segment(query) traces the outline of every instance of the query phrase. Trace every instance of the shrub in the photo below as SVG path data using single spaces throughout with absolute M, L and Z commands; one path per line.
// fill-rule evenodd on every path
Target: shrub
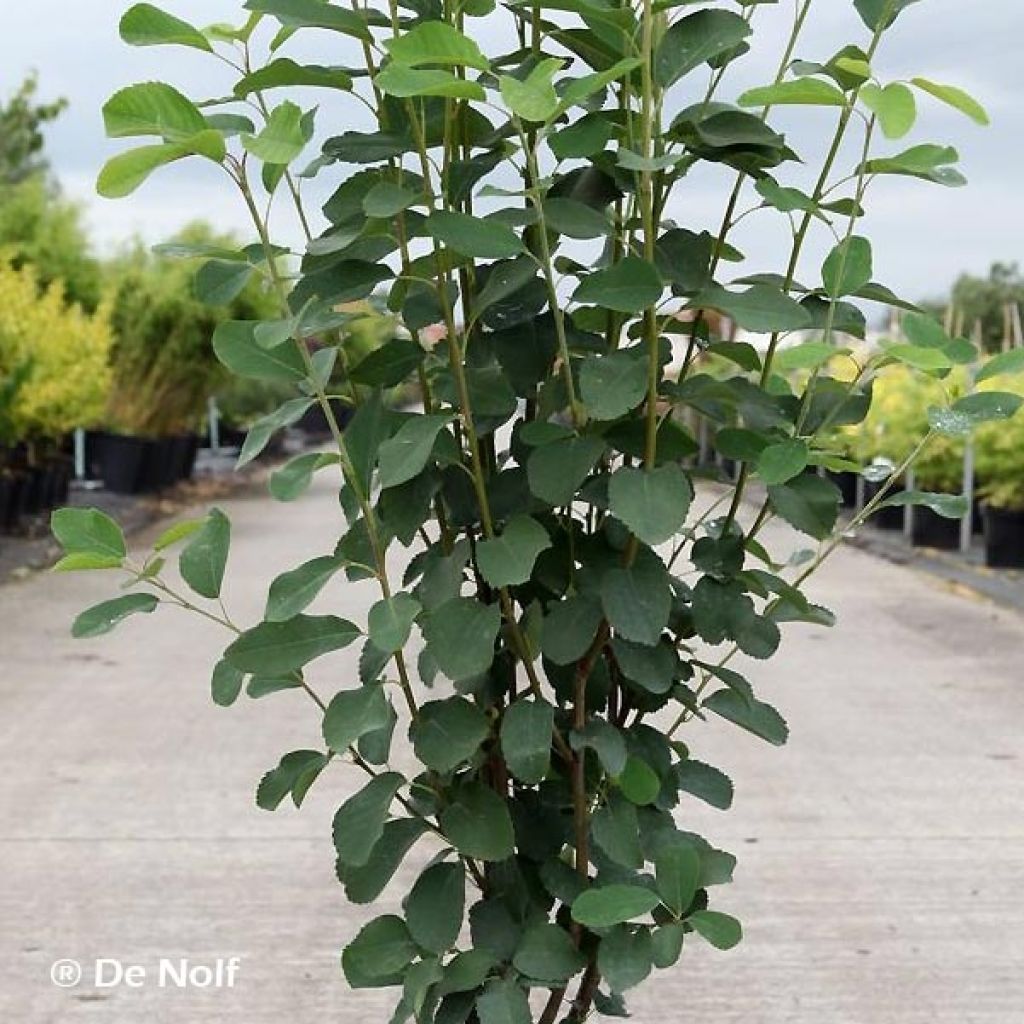
M 9 259 L 0 259 L 0 375 L 12 374 L 19 366 L 30 366 L 23 384 L 14 399 L 11 414 L 14 431 L 20 439 L 55 439 L 77 427 L 93 426 L 100 420 L 107 401 L 111 379 L 108 362 L 112 339 L 109 305 L 101 304 L 94 314 L 85 313 L 80 307 L 66 303 L 62 286 L 55 281 L 41 292 L 35 272 L 29 267 L 16 268 Z
M 718 97 L 764 8 L 618 7 L 558 2 L 557 19 L 510 4 L 519 39 L 511 52 L 484 55 L 508 37 L 477 20 L 492 4 L 370 8 L 279 0 L 249 0 L 250 20 L 215 37 L 248 70 L 235 89 L 253 103 L 215 121 L 170 85 L 143 83 L 113 96 L 104 111 L 109 134 L 157 136 L 154 143 L 113 157 L 99 177 L 105 195 L 127 194 L 159 166 L 194 153 L 223 167 L 250 213 L 261 247 L 207 254 L 202 277 L 243 283 L 258 274 L 272 279 L 280 304 L 274 320 L 222 323 L 213 346 L 233 374 L 292 384 L 294 397 L 251 429 L 242 462 L 316 401 L 334 429 L 331 451 L 302 454 L 271 477 L 272 493 L 294 500 L 319 471 L 343 478 L 341 509 L 325 553 L 272 581 L 262 622 L 237 626 L 220 604 L 232 533 L 223 512 L 169 532 L 144 564 L 128 558 L 116 524 L 92 510 L 56 518 L 68 568 L 122 566 L 131 591 L 81 614 L 75 635 L 101 635 L 131 614 L 198 602 L 231 636 L 211 683 L 217 704 L 282 690 L 316 702 L 322 735 L 268 765 L 255 797 L 269 811 L 332 782 L 339 764 L 366 775 L 365 785 L 339 805 L 333 831 L 339 878 L 352 901 L 375 903 L 414 844 L 427 861 L 397 912 L 376 916 L 346 946 L 341 965 L 352 986 L 396 988 L 396 1023 L 546 1024 L 624 1012 L 623 994 L 681 957 L 686 935 L 727 950 L 740 941 L 740 922 L 724 911 L 735 858 L 690 829 L 688 799 L 727 809 L 734 789 L 726 774 L 704 761 L 701 725 L 720 722 L 782 746 L 789 727 L 745 674 L 778 652 L 785 623 L 832 621 L 803 588 L 837 545 L 838 490 L 816 474 L 834 430 L 863 420 L 874 374 L 889 361 L 951 369 L 963 345 L 923 318 L 920 341 L 872 357 L 852 380 L 829 376 L 836 331 L 855 318 L 855 297 L 906 304 L 873 280 L 871 244 L 856 228 L 875 176 L 896 173 L 959 184 L 954 151 L 933 145 L 876 157 L 878 133 L 897 139 L 911 130 L 916 99 L 909 83 L 875 81 L 872 63 L 883 34 L 908 0 L 855 0 L 867 37 L 819 64 L 790 64 L 810 2 L 801 4 L 776 81 L 727 103 Z M 360 93 L 377 117 L 366 132 L 344 123 L 303 174 L 332 176 L 338 188 L 323 210 L 330 226 L 306 245 L 295 280 L 286 277 L 264 213 L 266 190 L 291 200 L 300 224 L 310 226 L 296 175 L 319 112 L 263 93 L 304 83 Z M 372 388 L 343 433 L 333 418 L 327 387 L 337 369 L 338 307 L 383 287 L 406 331 L 343 370 L 353 386 Z M 756 212 L 794 214 L 792 247 L 778 267 L 735 281 L 725 264 L 744 259 L 726 240 L 751 189 Z M 786 185 L 795 154 L 767 118 L 774 104 L 824 106 L 836 114 L 811 193 Z M 718 452 L 742 463 L 736 486 L 697 495 L 687 464 L 695 441 L 671 414 L 694 410 L 713 423 Z M 995 392 L 937 403 L 921 443 L 1014 413 L 1021 400 Z M 365 78 L 281 58 L 278 47 L 303 30 L 330 31 L 369 64 Z M 199 31 L 141 4 L 121 22 L 128 42 L 215 46 Z M 372 581 L 380 595 L 363 622 L 307 610 L 340 577 Z M 732 198 L 717 235 L 675 220 L 702 206 L 688 171 L 723 173 Z M 806 294 L 796 283 L 806 237 L 821 217 L 839 237 Z M 358 677 L 323 698 L 315 661 L 359 642 Z M 819 546 L 800 567 L 767 550 L 769 520 L 787 523 Z M 793 331 L 817 331 L 801 352 L 809 380 L 792 385 L 774 371 L 778 348 Z M 382 390 L 415 378 L 424 381 L 422 412 L 392 411 Z M 719 337 L 702 313 L 710 309 L 765 339 L 760 349 Z M 914 87 L 986 120 L 967 94 L 917 78 Z M 181 542 L 181 587 L 161 570 L 173 542 Z M 694 367 L 705 350 L 737 367 L 713 376 Z M 860 155 L 852 169 L 837 164 L 855 130 Z M 272 19 L 276 50 L 264 65 L 261 31 Z M 677 343 L 679 379 L 664 375 Z M 753 479 L 766 487 L 746 513 Z M 407 735 L 414 758 L 391 751 Z
M 226 382 L 227 375 L 213 353 L 210 340 L 217 326 L 231 317 L 246 319 L 271 316 L 274 306 L 257 280 L 212 306 L 198 299 L 195 292 L 196 261 L 158 253 L 152 255 L 137 247 L 119 258 L 111 269 L 112 306 L 111 319 L 116 339 L 112 354 L 113 382 L 107 416 L 112 427 L 132 433 L 161 436 L 193 430 L 205 414 L 207 400 Z M 198 224 L 184 230 L 172 245 L 231 245 L 231 239 L 217 237 L 205 225 Z

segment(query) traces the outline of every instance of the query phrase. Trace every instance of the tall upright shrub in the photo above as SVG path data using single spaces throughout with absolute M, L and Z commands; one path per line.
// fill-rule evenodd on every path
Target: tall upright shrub
M 960 89 L 923 80 L 880 82 L 872 65 L 888 30 L 912 0 L 855 0 L 865 30 L 833 56 L 795 61 L 812 2 L 798 2 L 774 79 L 733 99 L 730 74 L 765 19 L 789 19 L 788 8 L 750 2 L 705 4 L 579 0 L 480 0 L 338 5 L 309 0 L 248 0 L 243 27 L 202 32 L 146 4 L 131 8 L 121 25 L 125 41 L 217 51 L 239 70 L 232 99 L 197 104 L 167 84 L 137 84 L 115 95 L 104 110 L 110 135 L 156 139 L 112 159 L 99 179 L 105 195 L 127 194 L 158 166 L 195 154 L 221 167 L 251 214 L 259 245 L 210 255 L 203 274 L 233 283 L 263 274 L 281 297 L 277 320 L 222 325 L 212 345 L 232 373 L 291 382 L 297 396 L 252 429 L 242 461 L 315 401 L 335 428 L 331 451 L 301 456 L 276 473 L 270 489 L 293 499 L 317 472 L 341 472 L 341 512 L 331 508 L 337 545 L 271 582 L 263 622 L 236 625 L 219 607 L 231 530 L 221 511 L 169 533 L 157 547 L 184 540 L 178 584 L 165 570 L 166 553 L 129 560 L 118 527 L 95 512 L 58 515 L 54 526 L 68 553 L 63 567 L 121 566 L 136 586 L 77 619 L 77 635 L 99 635 L 130 614 L 178 603 L 221 621 L 232 638 L 212 677 L 217 704 L 285 689 L 320 706 L 323 734 L 282 757 L 257 786 L 257 803 L 270 810 L 333 783 L 340 764 L 366 780 L 338 809 L 333 832 L 339 879 L 352 902 L 376 903 L 411 849 L 423 868 L 397 911 L 373 918 L 346 946 L 341 963 L 350 985 L 396 988 L 395 1021 L 541 1024 L 623 1012 L 623 993 L 677 960 L 692 938 L 727 950 L 741 939 L 726 894 L 735 858 L 692 831 L 686 809 L 692 796 L 724 810 L 733 798 L 728 776 L 702 758 L 703 729 L 737 727 L 778 746 L 787 740 L 786 720 L 757 687 L 757 661 L 777 656 L 785 623 L 830 621 L 803 586 L 837 544 L 837 490 L 815 470 L 842 463 L 822 441 L 866 415 L 877 368 L 898 360 L 940 380 L 972 351 L 926 320 L 915 343 L 892 347 L 839 378 L 826 370 L 842 333 L 864 331 L 857 299 L 908 305 L 873 278 L 871 244 L 857 229 L 874 180 L 887 174 L 958 186 L 955 151 L 939 144 L 892 144 L 912 130 L 918 97 L 937 98 L 984 122 L 984 111 Z M 344 370 L 352 384 L 375 387 L 342 433 L 326 399 L 340 305 L 383 288 L 407 332 Z M 797 155 L 770 119 L 780 105 L 832 115 L 828 136 L 799 157 L 817 167 L 809 189 L 793 185 Z M 717 425 L 717 450 L 742 465 L 735 486 L 705 485 L 689 466 L 697 445 L 678 415 L 693 410 Z M 775 266 L 746 266 L 730 232 L 748 212 L 791 225 L 791 241 Z M 962 432 L 1013 412 L 1020 399 L 992 392 L 933 407 L 930 433 Z M 268 191 L 290 205 L 310 235 L 289 274 L 264 214 Z M 698 223 L 688 173 L 699 165 L 723 176 L 729 201 L 714 233 Z M 350 581 L 368 580 L 380 593 L 365 622 L 307 611 L 315 596 L 344 613 Z M 818 548 L 798 566 L 767 549 L 771 521 L 787 522 Z M 321 693 L 318 659 L 358 644 L 358 671 L 336 692 Z M 418 378 L 424 406 L 413 414 L 386 408 L 378 389 Z M 320 34 L 336 64 L 303 64 L 286 55 L 294 34 Z M 335 182 L 321 232 L 303 202 L 302 182 L 314 176 Z M 303 85 L 352 98 L 343 117 L 283 96 Z M 811 231 L 832 233 L 836 245 L 819 271 L 801 261 Z M 796 391 L 774 369 L 780 349 L 807 372 Z M 721 341 L 707 312 L 731 318 L 750 340 Z M 697 372 L 696 356 L 707 351 L 733 364 L 727 375 Z M 408 773 L 393 768 L 392 748 L 409 740 L 417 767 Z M 310 165 L 300 163 L 320 123 L 326 139 Z

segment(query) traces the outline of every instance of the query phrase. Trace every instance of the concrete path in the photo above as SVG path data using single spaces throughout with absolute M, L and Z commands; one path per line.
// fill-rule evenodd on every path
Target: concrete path
M 820 575 L 813 596 L 842 614 L 836 632 L 791 626 L 782 657 L 751 672 L 757 686 L 785 712 L 793 731 L 790 746 L 778 751 L 723 724 L 692 727 L 686 738 L 697 754 L 728 770 L 737 784 L 736 808 L 724 816 L 692 801 L 683 809 L 686 822 L 741 858 L 735 886 L 720 892 L 721 906 L 744 918 L 746 942 L 726 955 L 693 940 L 676 971 L 633 995 L 634 1018 L 644 1024 L 1013 1024 L 1024 1019 L 1024 619 L 941 589 L 935 581 L 853 550 L 842 550 Z M 208 699 L 208 672 L 225 641 L 218 628 L 171 610 L 131 621 L 100 642 L 72 642 L 67 628 L 77 610 L 111 595 L 111 580 L 95 575 L 38 578 L 0 589 L 0 1020 L 6 1024 L 322 1024 L 387 1024 L 392 995 L 347 991 L 337 965 L 338 952 L 365 915 L 346 906 L 334 877 L 329 818 L 357 778 L 340 765 L 316 785 L 303 811 L 258 812 L 251 799 L 255 783 L 284 751 L 317 744 L 317 709 L 292 692 L 219 710 Z M 227 590 L 230 612 L 241 622 L 256 621 L 272 575 L 331 548 L 335 505 L 325 480 L 283 517 L 265 498 L 227 501 L 236 529 Z M 234 986 L 183 989 L 159 986 L 159 958 L 201 967 L 232 956 L 242 960 Z M 354 680 L 354 656 L 347 653 L 318 662 L 312 679 L 325 694 Z M 92 973 L 97 957 L 144 968 L 130 976 L 141 985 L 96 988 Z M 368 585 L 334 591 L 335 609 L 359 617 L 374 597 Z M 86 966 L 82 984 L 65 990 L 50 983 L 51 964 L 72 957 Z

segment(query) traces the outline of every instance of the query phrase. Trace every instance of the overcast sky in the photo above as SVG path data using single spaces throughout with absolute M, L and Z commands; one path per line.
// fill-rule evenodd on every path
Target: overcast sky
M 1024 260 L 1024 63 L 1019 56 L 1024 33 L 1024 4 L 1019 0 L 925 0 L 904 13 L 876 59 L 876 71 L 884 79 L 921 75 L 967 88 L 989 108 L 994 127 L 985 129 L 925 98 L 919 124 L 908 141 L 884 145 L 891 153 L 913 142 L 948 142 L 959 148 L 969 188 L 952 190 L 905 178 L 879 182 L 869 199 L 869 217 L 863 229 L 875 243 L 875 277 L 914 299 L 942 295 L 960 271 L 984 272 L 993 260 Z M 66 193 L 85 203 L 94 236 L 105 250 L 136 234 L 157 243 L 197 216 L 249 237 L 244 212 L 225 177 L 211 165 L 191 160 L 160 172 L 129 199 L 109 202 L 95 196 L 93 183 L 101 163 L 123 146 L 104 138 L 99 110 L 104 100 L 120 86 L 151 78 L 165 79 L 195 97 L 228 93 L 225 69 L 205 55 L 178 48 L 131 49 L 117 38 L 117 20 L 128 4 L 115 0 L 35 0 L 27 4 L 5 3 L 3 35 L 0 39 L 0 94 L 9 94 L 28 70 L 38 70 L 43 97 L 67 96 L 71 108 L 49 134 L 49 154 Z M 772 77 L 789 19 L 792 0 L 757 13 L 764 33 L 757 50 L 731 69 L 720 96 L 727 99 Z M 801 58 L 825 59 L 846 42 L 864 43 L 866 33 L 849 0 L 819 0 L 797 52 Z M 683 185 L 671 215 L 685 226 L 718 226 L 723 176 L 703 173 Z M 765 215 L 748 218 L 734 237 L 750 258 L 749 272 L 782 269 L 786 239 Z M 836 115 L 798 109 L 774 120 L 810 164 L 818 129 L 827 130 Z M 163 7 L 194 23 L 240 19 L 241 0 L 164 0 Z M 346 39 L 324 33 L 309 33 L 287 52 L 339 64 L 359 62 Z M 308 102 L 321 102 L 325 134 L 336 134 L 364 121 L 365 109 L 340 96 L 324 101 L 322 92 Z M 332 167 L 312 189 L 311 198 L 327 196 L 345 170 Z M 789 164 L 778 174 L 784 184 L 804 184 L 802 168 Z M 485 48 L 494 53 L 497 28 L 477 21 Z M 828 241 L 822 237 L 808 256 L 813 261 Z M 682 94 L 679 106 L 693 101 Z M 813 266 L 804 275 L 815 281 Z

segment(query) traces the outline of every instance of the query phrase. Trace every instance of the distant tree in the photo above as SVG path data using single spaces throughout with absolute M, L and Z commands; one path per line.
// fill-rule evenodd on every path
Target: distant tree
M 980 277 L 964 274 L 955 283 L 952 293 L 952 302 L 959 316 L 963 316 L 964 332 L 971 333 L 977 321 L 981 321 L 984 345 L 989 350 L 997 350 L 1002 346 L 1005 330 L 1005 308 L 1009 302 L 1024 306 L 1024 279 L 1019 264 L 997 262 L 992 265 L 988 277 Z
M 61 196 L 56 184 L 43 174 L 38 173 L 14 185 L 0 185 L 0 252 L 18 268 L 31 264 L 42 290 L 57 280 L 63 283 L 67 301 L 81 305 L 88 312 L 94 311 L 100 300 L 102 288 L 102 268 L 93 256 L 79 205 Z
M 37 102 L 38 81 L 34 73 L 29 75 L 7 103 L 0 103 L 0 185 L 14 185 L 32 177 L 46 172 L 48 165 L 43 153 L 45 143 L 43 128 L 58 117 L 67 108 L 67 101 L 61 98 L 49 103 Z

